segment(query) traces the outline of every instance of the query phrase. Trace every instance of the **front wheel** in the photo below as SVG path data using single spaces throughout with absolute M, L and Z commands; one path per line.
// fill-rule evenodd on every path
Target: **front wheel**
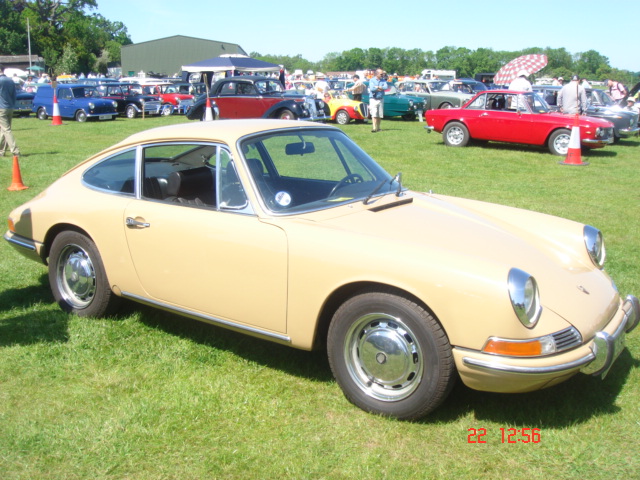
M 173 106 L 170 104 L 163 104 L 161 108 L 161 115 L 164 116 L 170 116 L 173 112 Z
M 48 115 L 45 108 L 44 107 L 40 107 L 37 111 L 37 118 L 40 120 L 46 120 L 48 119 Z
M 86 236 L 78 232 L 72 231 L 64 231 L 56 237 L 51 247 L 49 258 L 49 282 L 55 300 L 64 311 L 87 317 L 101 317 L 115 312 L 120 302 L 120 298 L 115 295 L 110 288 L 100 255 L 94 242 Z
M 135 106 L 131 105 L 128 105 L 125 110 L 125 114 L 127 118 L 132 119 L 136 118 L 137 114 L 137 110 Z
M 449 393 L 455 381 L 455 368 L 450 344 L 444 331 L 431 314 L 412 300 L 386 291 L 361 293 L 347 300 L 335 313 L 328 332 L 328 357 L 333 374 L 348 400 L 366 411 L 405 420 L 413 420 L 424 416 L 439 406 Z
M 78 110 L 75 115 L 76 122 L 77 121 L 83 123 L 87 121 L 88 117 L 86 112 L 83 110 Z
M 449 109 L 453 108 L 453 106 L 452 104 L 448 102 L 445 102 L 438 107 L 440 109 Z
M 443 139 L 445 144 L 449 146 L 459 147 L 466 146 L 469 142 L 470 136 L 468 130 L 465 125 L 459 122 L 453 122 L 448 124 L 443 131 Z
M 284 109 L 279 112 L 278 117 L 280 119 L 293 120 L 297 119 L 296 118 L 295 114 L 290 110 L 288 109 Z
M 562 156 L 566 156 L 568 152 L 571 132 L 567 129 L 559 129 L 552 133 L 548 141 L 548 147 L 551 153 L 555 155 Z
M 347 125 L 350 121 L 351 119 L 348 113 L 344 110 L 341 110 L 336 113 L 336 122 L 341 125 Z

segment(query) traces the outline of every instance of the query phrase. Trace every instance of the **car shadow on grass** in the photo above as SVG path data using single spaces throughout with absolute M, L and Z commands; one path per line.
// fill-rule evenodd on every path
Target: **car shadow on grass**
M 0 292 L 0 347 L 12 345 L 29 345 L 39 343 L 59 343 L 68 341 L 68 315 L 57 307 L 52 301 L 47 274 L 40 276 L 36 285 L 32 285 L 22 288 L 8 289 Z M 51 302 L 51 308 L 44 309 L 39 305 L 36 313 L 30 310 L 33 304 L 47 304 Z
M 169 334 L 178 336 L 202 345 L 230 352 L 246 360 L 296 376 L 317 381 L 328 382 L 333 380 L 325 351 L 308 352 L 254 337 L 220 327 L 141 305 L 133 307 L 139 312 L 140 321 L 152 328 L 162 330 Z
M 482 422 L 493 422 L 509 427 L 514 426 L 545 429 L 561 428 L 589 421 L 592 417 L 614 414 L 621 409 L 615 403 L 632 370 L 640 366 L 640 361 L 633 358 L 628 350 L 624 350 L 604 380 L 583 374 L 579 374 L 560 384 L 546 389 L 527 393 L 507 394 L 484 392 L 473 390 L 458 382 L 448 398 L 440 408 L 422 421 L 426 423 L 449 422 L 472 413 L 476 424 L 469 427 L 483 427 Z
M 612 414 L 620 409 L 614 404 L 633 368 L 639 368 L 640 362 L 632 357 L 628 350 L 624 350 L 604 380 L 581 374 L 559 385 L 543 390 L 519 394 L 502 394 L 476 391 L 465 386 L 459 380 L 449 396 L 439 408 L 419 422 L 424 424 L 454 422 L 472 413 L 479 425 L 484 420 L 509 426 L 516 425 L 532 428 L 560 428 L 587 421 L 595 416 Z M 271 342 L 148 307 L 135 305 L 135 309 L 139 312 L 141 321 L 147 326 L 213 348 L 230 352 L 246 360 L 302 378 L 323 382 L 332 382 L 333 378 L 325 351 L 307 352 Z

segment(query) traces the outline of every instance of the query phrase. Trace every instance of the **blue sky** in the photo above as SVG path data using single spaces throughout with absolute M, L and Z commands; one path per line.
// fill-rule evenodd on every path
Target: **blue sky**
M 98 12 L 111 21 L 120 21 L 125 24 L 134 43 L 142 42 L 175 35 L 183 35 L 238 44 L 248 53 L 300 56 L 311 61 L 320 61 L 327 53 L 344 51 L 354 48 L 393 47 L 436 51 L 445 46 L 514 51 L 530 47 L 564 48 L 572 54 L 594 50 L 607 57 L 611 67 L 640 72 L 640 51 L 638 47 L 638 32 L 640 28 L 640 0 L 616 0 L 612 3 L 589 0 L 535 0 L 528 2 L 493 0 L 485 1 L 453 0 L 413 0 L 405 2 L 380 1 L 376 0 L 331 2 L 205 0 L 197 2 L 170 0 L 98 0 Z

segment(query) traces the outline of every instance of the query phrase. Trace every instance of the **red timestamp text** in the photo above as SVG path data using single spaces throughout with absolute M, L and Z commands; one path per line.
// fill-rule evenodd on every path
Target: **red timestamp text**
M 501 443 L 513 444 L 516 443 L 538 443 L 542 440 L 540 428 L 506 428 L 500 427 L 500 439 Z M 488 432 L 486 428 L 468 428 L 467 443 L 487 443 L 487 436 Z

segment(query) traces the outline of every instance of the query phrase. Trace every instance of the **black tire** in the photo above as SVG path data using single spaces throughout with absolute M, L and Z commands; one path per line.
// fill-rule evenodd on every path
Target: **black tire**
M 548 141 L 548 147 L 550 152 L 555 155 L 560 156 L 566 156 L 568 152 L 571 132 L 569 129 L 558 129 L 551 134 Z
M 125 110 L 125 114 L 127 118 L 132 119 L 136 118 L 138 113 L 136 107 L 133 105 L 128 105 Z
M 37 111 L 37 118 L 40 120 L 46 120 L 48 119 L 48 115 L 45 108 L 44 107 L 40 107 Z
M 445 102 L 438 107 L 440 109 L 448 109 L 453 108 L 453 106 L 452 104 L 448 102 Z
M 86 122 L 88 118 L 87 113 L 83 110 L 78 110 L 75 115 L 75 120 L 78 122 L 82 123 Z
M 49 282 L 54 297 L 59 306 L 66 312 L 73 313 L 85 317 L 101 317 L 114 313 L 122 300 L 112 292 L 106 275 L 100 255 L 93 241 L 81 233 L 73 231 L 66 231 L 59 234 L 55 239 L 51 247 L 49 258 Z
M 414 420 L 424 416 L 439 406 L 449 393 L 457 378 L 450 344 L 444 331 L 432 315 L 419 305 L 408 299 L 390 292 L 362 292 L 348 300 L 335 312 L 328 333 L 327 348 L 330 365 L 337 382 L 349 401 L 366 411 L 405 420 Z
M 444 143 L 449 146 L 457 147 L 461 147 L 465 146 L 469 143 L 470 137 L 468 130 L 465 125 L 459 122 L 450 122 L 444 129 L 442 134 L 443 136 Z
M 336 114 L 336 122 L 341 125 L 347 125 L 350 121 L 351 119 L 347 111 L 340 109 Z
M 173 106 L 170 104 L 163 104 L 161 108 L 161 116 L 170 116 L 173 112 Z
M 287 109 L 283 109 L 278 112 L 277 118 L 281 119 L 294 120 L 298 118 L 295 115 L 291 110 Z

